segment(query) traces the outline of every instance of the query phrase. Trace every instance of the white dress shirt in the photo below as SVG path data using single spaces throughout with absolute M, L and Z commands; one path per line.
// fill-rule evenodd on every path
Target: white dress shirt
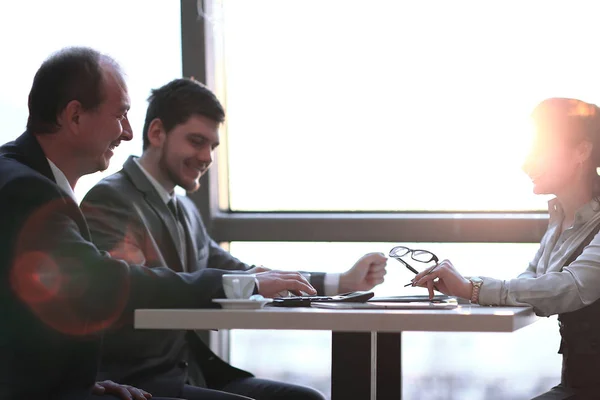
M 174 196 L 174 194 L 169 194 L 161 184 L 148 172 L 144 168 L 141 164 L 138 158 L 133 159 L 144 173 L 150 182 L 157 191 L 162 200 L 167 204 Z M 339 289 L 339 285 L 340 273 L 326 273 L 324 279 L 324 287 L 325 295 L 331 296 L 337 294 Z
M 134 158 L 134 160 L 148 179 L 157 192 L 164 204 L 168 206 L 168 204 L 172 199 L 176 210 L 179 206 L 176 201 L 176 197 L 174 192 L 170 193 L 143 167 L 137 158 Z M 174 216 L 175 221 L 177 225 L 182 253 L 182 262 L 185 270 L 187 270 L 187 247 L 185 237 L 185 232 L 184 228 L 179 220 Z
M 63 190 L 78 204 L 79 203 L 71 186 L 63 172 L 53 163 L 50 159 L 46 158 L 48 162 L 56 182 L 59 187 Z
M 541 241 L 540 248 L 524 273 L 520 274 L 516 279 L 502 280 L 484 277 L 479 296 L 479 303 L 485 305 L 531 305 L 539 316 L 547 316 L 576 310 L 592 303 L 600 298 L 600 235 L 596 235 L 580 256 L 568 266 L 564 265 L 573 253 L 600 222 L 600 203 L 593 200 L 576 211 L 574 225 L 561 233 L 561 227 L 565 216 L 558 200 L 554 199 L 549 202 L 549 226 Z

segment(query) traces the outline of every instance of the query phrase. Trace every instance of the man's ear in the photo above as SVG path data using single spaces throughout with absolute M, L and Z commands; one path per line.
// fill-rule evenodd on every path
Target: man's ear
M 163 144 L 166 138 L 166 134 L 163 123 L 159 118 L 154 118 L 151 122 L 148 128 L 147 137 L 148 135 L 148 140 L 151 146 L 156 147 L 162 147 Z
M 80 102 L 76 100 L 70 101 L 59 115 L 58 118 L 58 122 L 60 126 L 67 128 L 72 132 L 76 134 L 80 134 L 80 128 L 83 108 Z

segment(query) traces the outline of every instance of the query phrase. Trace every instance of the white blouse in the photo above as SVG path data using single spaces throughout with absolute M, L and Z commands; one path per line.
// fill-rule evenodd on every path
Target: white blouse
M 482 277 L 483 283 L 480 292 L 479 303 L 483 305 L 531 305 L 539 316 L 545 316 L 574 311 L 592 303 L 600 298 L 600 234 L 596 235 L 578 258 L 568 266 L 564 267 L 569 258 L 600 222 L 600 203 L 594 200 L 580 208 L 576 213 L 573 226 L 561 233 L 561 226 L 565 214 L 555 198 L 549 202 L 549 226 L 541 241 L 540 248 L 524 273 L 520 274 L 516 279 L 504 280 Z

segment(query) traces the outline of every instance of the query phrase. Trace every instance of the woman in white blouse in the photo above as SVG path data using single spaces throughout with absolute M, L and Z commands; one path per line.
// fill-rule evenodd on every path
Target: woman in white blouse
M 556 197 L 549 202 L 549 225 L 536 255 L 525 271 L 515 279 L 501 280 L 485 277 L 463 277 L 448 259 L 416 275 L 412 286 L 427 287 L 432 297 L 434 286 L 443 293 L 464 298 L 483 305 L 530 305 L 540 317 L 558 314 L 562 339 L 560 351 L 563 355 L 563 367 L 561 384 L 534 400 L 567 399 L 600 399 L 600 234 L 600 178 L 596 170 L 600 165 L 600 110 L 597 106 L 573 99 L 551 98 L 540 103 L 532 113 L 536 132 L 532 149 L 523 167 L 532 180 L 535 194 L 552 194 Z

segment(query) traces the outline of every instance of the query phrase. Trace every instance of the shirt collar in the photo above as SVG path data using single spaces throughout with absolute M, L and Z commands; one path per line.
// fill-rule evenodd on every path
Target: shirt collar
M 574 226 L 584 224 L 592 219 L 600 210 L 600 204 L 596 198 L 593 198 L 592 200 L 581 207 L 576 211 L 575 216 Z M 561 220 L 564 216 L 564 212 L 557 198 L 552 198 L 548 203 L 548 208 L 549 214 L 551 219 L 555 220 L 557 219 Z
M 139 161 L 139 158 L 135 157 L 133 159 L 155 189 L 165 204 L 168 204 L 170 200 L 174 198 L 174 193 L 168 193 L 166 189 L 147 171 Z
M 73 190 L 64 174 L 50 159 L 46 158 L 49 164 L 51 170 L 53 174 L 55 180 L 58 186 L 64 191 L 78 204 L 78 201 Z

